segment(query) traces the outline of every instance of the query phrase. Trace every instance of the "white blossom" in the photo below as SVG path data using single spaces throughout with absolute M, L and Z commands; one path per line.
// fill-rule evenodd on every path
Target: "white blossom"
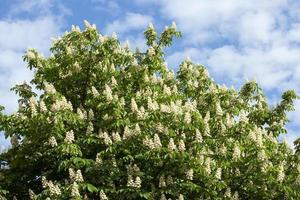
M 78 184 L 75 182 L 72 184 L 71 191 L 71 196 L 74 197 L 79 197 L 80 196 Z
M 48 186 L 48 182 L 45 176 L 42 176 L 41 178 L 42 186 L 43 188 L 47 188 Z
M 189 112 L 186 112 L 184 116 L 184 122 L 188 124 L 190 124 L 192 120 L 191 116 Z
M 118 142 L 122 140 L 120 134 L 118 132 L 114 132 L 113 131 L 112 136 L 114 142 Z
M 83 182 L 84 180 L 80 169 L 79 168 L 76 172 L 75 179 L 76 182 Z
M 165 176 L 163 174 L 161 177 L 160 175 L 159 182 L 159 188 L 167 187 L 166 186 Z
M 222 168 L 219 168 L 216 170 L 215 177 L 220 180 L 222 175 Z
M 41 100 L 39 105 L 40 107 L 41 112 L 46 112 L 47 110 L 47 108 L 44 101 L 42 100 Z
M 34 190 L 29 189 L 28 191 L 30 199 L 32 200 L 36 198 L 36 194 L 32 191 Z
M 148 51 L 147 51 L 149 56 L 151 56 L 155 55 L 155 49 L 154 48 L 150 46 L 148 49 Z
M 236 160 L 240 158 L 241 154 L 241 153 L 240 149 L 238 145 L 235 145 L 233 151 L 233 155 L 232 155 L 234 160 Z
M 94 97 L 95 97 L 99 95 L 99 93 L 97 89 L 93 86 L 92 85 L 91 92 Z
M 26 57 L 27 56 L 29 60 L 35 59 L 36 57 L 35 52 L 34 54 L 34 49 L 28 49 L 26 53 Z
M 89 122 L 88 125 L 86 132 L 87 135 L 93 134 L 91 133 L 94 131 L 94 127 L 92 122 Z
M 196 132 L 195 139 L 197 143 L 202 143 L 203 142 L 203 138 L 199 130 L 200 129 L 196 129 Z
M 248 123 L 249 120 L 245 111 L 242 110 L 240 113 L 239 117 L 239 121 L 241 122 Z
M 75 181 L 76 177 L 76 174 L 73 168 L 69 168 L 68 170 L 69 174 L 69 178 L 73 181 Z
M 46 93 L 52 94 L 56 93 L 56 89 L 55 88 L 52 84 L 45 82 L 44 85 L 44 89 Z
M 133 136 L 134 135 L 132 130 L 129 129 L 128 126 L 125 126 L 123 135 L 123 139 L 127 139 Z
M 182 194 L 180 194 L 178 200 L 184 200 L 184 198 Z
M 112 76 L 111 79 L 111 85 L 113 86 L 117 86 L 118 84 L 114 76 Z
M 99 196 L 100 196 L 100 200 L 108 200 L 107 196 L 106 195 L 103 190 L 101 190 Z
M 74 134 L 73 130 L 66 132 L 66 135 L 64 140 L 65 142 L 71 144 L 69 143 L 73 143 L 73 142 L 75 138 L 74 139 Z
M 48 186 L 50 193 L 51 196 L 56 195 L 61 195 L 61 191 L 58 185 L 53 184 L 53 182 L 51 181 L 49 181 L 47 186 Z
M 231 196 L 231 189 L 228 187 L 225 192 L 224 196 L 230 198 Z
M 166 194 L 161 194 L 160 200 L 167 200 L 167 199 L 165 195 Z
M 138 107 L 136 102 L 134 98 L 131 98 L 131 111 L 133 112 L 137 112 L 138 111 Z
M 176 146 L 174 142 L 173 138 L 170 138 L 168 146 L 169 151 L 172 151 L 176 149 Z
M 174 183 L 173 179 L 171 175 L 168 175 L 167 180 L 166 181 L 168 185 L 172 185 Z
M 86 29 L 88 29 L 92 28 L 92 25 L 86 20 L 84 20 L 84 25 Z
M 193 169 L 189 169 L 186 173 L 186 178 L 189 180 L 193 180 L 194 173 Z
M 109 146 L 110 145 L 112 144 L 112 141 L 107 132 L 103 131 L 105 132 L 101 132 L 100 130 L 99 137 L 103 139 L 104 143 Z
M 157 133 L 156 135 L 155 133 L 153 141 L 154 148 L 158 148 L 157 149 L 162 147 L 161 141 Z
M 217 103 L 216 101 L 216 115 L 221 116 L 223 115 L 223 111 L 221 107 L 219 100 Z
M 84 114 L 80 108 L 77 108 L 77 113 L 81 119 L 86 119 L 86 115 Z
M 149 23 L 148 28 L 150 29 L 154 29 L 154 27 L 152 23 Z
M 112 91 L 110 87 L 106 84 L 105 83 L 105 88 L 103 92 L 103 93 L 105 96 L 107 101 L 111 102 L 113 99 Z
M 135 125 L 134 133 L 137 135 L 141 133 L 141 130 L 139 124 L 138 123 L 136 124 Z
M 97 153 L 95 162 L 97 163 L 95 164 L 102 165 L 103 162 L 100 154 L 101 153 Z
M 53 147 L 57 146 L 57 142 L 54 136 L 51 136 L 48 140 L 48 144 L 52 147 Z
M 166 96 L 170 96 L 171 95 L 171 91 L 170 87 L 169 87 L 165 85 L 163 87 L 163 92 Z
M 141 180 L 139 176 L 138 175 L 135 179 L 134 186 L 136 188 L 140 188 L 141 186 L 142 181 Z
M 183 140 L 181 140 L 183 139 L 179 140 L 178 149 L 180 151 L 185 151 L 185 144 Z
M 156 147 L 154 144 L 153 140 L 148 138 L 147 136 L 143 141 L 143 145 L 144 145 L 150 148 L 151 149 L 155 149 Z
M 135 183 L 131 175 L 128 175 L 127 186 L 130 187 L 135 187 Z
M 239 195 L 237 191 L 235 191 L 232 197 L 232 200 L 239 200 Z
M 204 122 L 208 123 L 210 119 L 210 112 L 208 111 L 205 116 L 204 121 Z

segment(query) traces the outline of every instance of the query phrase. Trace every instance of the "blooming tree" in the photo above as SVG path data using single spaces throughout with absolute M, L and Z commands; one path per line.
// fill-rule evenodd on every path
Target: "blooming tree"
M 121 46 L 115 33 L 110 37 L 101 35 L 94 26 L 85 21 L 85 28 L 82 32 L 78 27 L 73 27 L 60 38 L 55 39 L 51 48 L 52 56 L 45 58 L 33 49 L 29 49 L 24 57 L 30 70 L 35 72 L 31 85 L 24 83 L 11 88 L 19 95 L 19 108 L 16 113 L 9 115 L 2 113 L 0 117 L 0 128 L 11 140 L 12 148 L 1 154 L 0 189 L 1 199 L 98 199 L 102 200 L 143 199 L 159 200 L 226 199 L 300 199 L 300 142 L 296 140 L 294 151 L 285 142 L 281 142 L 277 139 L 279 135 L 286 132 L 285 125 L 288 121 L 286 112 L 293 109 L 293 101 L 297 96 L 294 91 L 287 91 L 282 96 L 282 100 L 276 107 L 270 108 L 261 89 L 255 81 L 246 82 L 239 91 L 216 84 L 209 76 L 207 69 L 187 59 L 181 63 L 177 72 L 172 72 L 164 61 L 164 48 L 172 45 L 173 38 L 182 36 L 174 24 L 158 35 L 152 24 L 144 33 L 148 48 L 146 52 L 132 51 L 128 44 Z M 38 95 L 33 91 L 32 86 L 41 91 Z

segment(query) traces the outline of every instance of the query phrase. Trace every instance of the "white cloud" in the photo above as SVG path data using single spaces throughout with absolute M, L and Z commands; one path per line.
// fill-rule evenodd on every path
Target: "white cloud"
M 5 112 L 10 113 L 14 112 L 17 108 L 17 96 L 9 89 L 16 84 L 22 83 L 24 81 L 30 82 L 33 74 L 30 70 L 26 68 L 26 65 L 23 61 L 22 57 L 28 47 L 36 48 L 40 52 L 44 54 L 49 54 L 49 49 L 51 41 L 50 38 L 61 34 L 61 30 L 63 22 L 63 16 L 70 14 L 70 11 L 61 4 L 56 4 L 55 7 L 59 13 L 56 15 L 52 13 L 51 9 L 54 5 L 52 0 L 43 0 L 41 1 L 27 0 L 14 5 L 8 12 L 7 17 L 0 20 L 0 105 L 6 106 Z M 37 14 L 32 19 L 21 19 L 16 16 L 29 12 Z M 6 146 L 8 145 L 8 141 L 4 139 L 3 134 L 0 134 L 0 144 Z
M 32 20 L 0 21 L 0 71 L 5 73 L 0 73 L 0 81 L 1 85 L 0 90 L 1 97 L 0 100 L 0 104 L 6 106 L 7 112 L 11 112 L 16 109 L 16 97 L 9 89 L 17 83 L 22 83 L 25 79 L 28 83 L 32 77 L 32 72 L 27 69 L 25 64 L 22 60 L 22 56 L 28 47 L 32 47 L 38 49 L 41 53 L 47 54 L 51 42 L 50 38 L 59 34 L 60 30 L 60 27 L 54 17 L 43 17 L 39 19 Z
M 152 17 L 145 15 L 144 15 L 137 13 L 133 13 L 129 12 L 131 13 L 126 13 L 124 19 L 120 19 L 116 20 L 109 24 L 105 27 L 105 32 L 108 34 L 112 34 L 110 33 L 115 32 L 118 34 L 122 34 L 127 32 L 136 30 L 145 29 L 150 22 L 152 21 Z

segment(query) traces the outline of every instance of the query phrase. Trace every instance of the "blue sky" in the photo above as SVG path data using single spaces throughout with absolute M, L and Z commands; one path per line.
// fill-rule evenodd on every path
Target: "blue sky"
M 138 46 L 145 50 L 145 41 L 142 33 L 151 21 L 159 31 L 174 21 L 183 34 L 183 38 L 175 41 L 174 47 L 167 50 L 166 59 L 170 68 L 176 70 L 179 63 L 188 56 L 195 62 L 203 64 L 209 69 L 211 75 L 218 83 L 239 88 L 246 79 L 256 79 L 267 94 L 270 104 L 274 105 L 279 102 L 282 91 L 289 89 L 295 89 L 300 95 L 300 0 L 254 0 L 250 1 L 238 0 L 138 0 L 67 0 L 63 1 L 55 0 L 0 0 L 0 105 L 5 105 L 7 114 L 15 111 L 17 107 L 16 96 L 9 91 L 12 86 L 25 80 L 29 81 L 33 74 L 26 69 L 26 65 L 22 61 L 22 55 L 28 47 L 36 48 L 45 55 L 49 55 L 49 48 L 51 44 L 51 37 L 56 37 L 69 30 L 72 24 L 83 26 L 83 19 L 96 24 L 102 34 L 110 34 L 115 31 L 122 42 L 129 40 L 132 47 Z M 296 111 L 289 114 L 291 120 L 288 126 L 289 132 L 286 137 L 290 143 L 296 138 L 300 136 L 298 132 L 300 125 L 300 102 L 296 101 Z M 1 135 L 0 140 L 0 145 L 8 145 L 7 141 Z

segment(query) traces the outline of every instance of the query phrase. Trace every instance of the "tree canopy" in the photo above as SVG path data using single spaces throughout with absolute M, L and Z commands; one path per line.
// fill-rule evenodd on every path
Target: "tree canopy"
M 300 199 L 300 150 L 299 139 L 295 143 L 295 149 L 291 149 L 287 143 L 278 140 L 278 136 L 287 132 L 285 126 L 288 121 L 287 112 L 293 110 L 293 100 L 299 97 L 292 91 L 285 91 L 280 102 L 274 107 L 269 106 L 261 88 L 255 81 L 248 81 L 238 90 L 218 84 L 211 79 L 206 68 L 187 59 L 182 62 L 175 73 L 165 63 L 164 49 L 172 45 L 173 38 L 182 36 L 173 23 L 159 34 L 151 23 L 144 33 L 147 44 L 147 51 L 131 50 L 128 43 L 122 46 L 115 33 L 111 37 L 101 35 L 94 26 L 85 21 L 85 29 L 81 31 L 78 26 L 73 26 L 71 31 L 54 40 L 50 50 L 52 54 L 48 57 L 43 56 L 33 49 L 28 49 L 24 57 L 29 69 L 35 71 L 31 84 L 23 83 L 11 89 L 19 95 L 19 108 L 14 114 L 5 114 L 1 106 L 0 128 L 11 141 L 11 148 L 0 155 L 0 199 L 96 199 L 105 200 L 146 199 L 153 200 L 234 199 Z M 36 93 L 32 87 L 40 91 Z

